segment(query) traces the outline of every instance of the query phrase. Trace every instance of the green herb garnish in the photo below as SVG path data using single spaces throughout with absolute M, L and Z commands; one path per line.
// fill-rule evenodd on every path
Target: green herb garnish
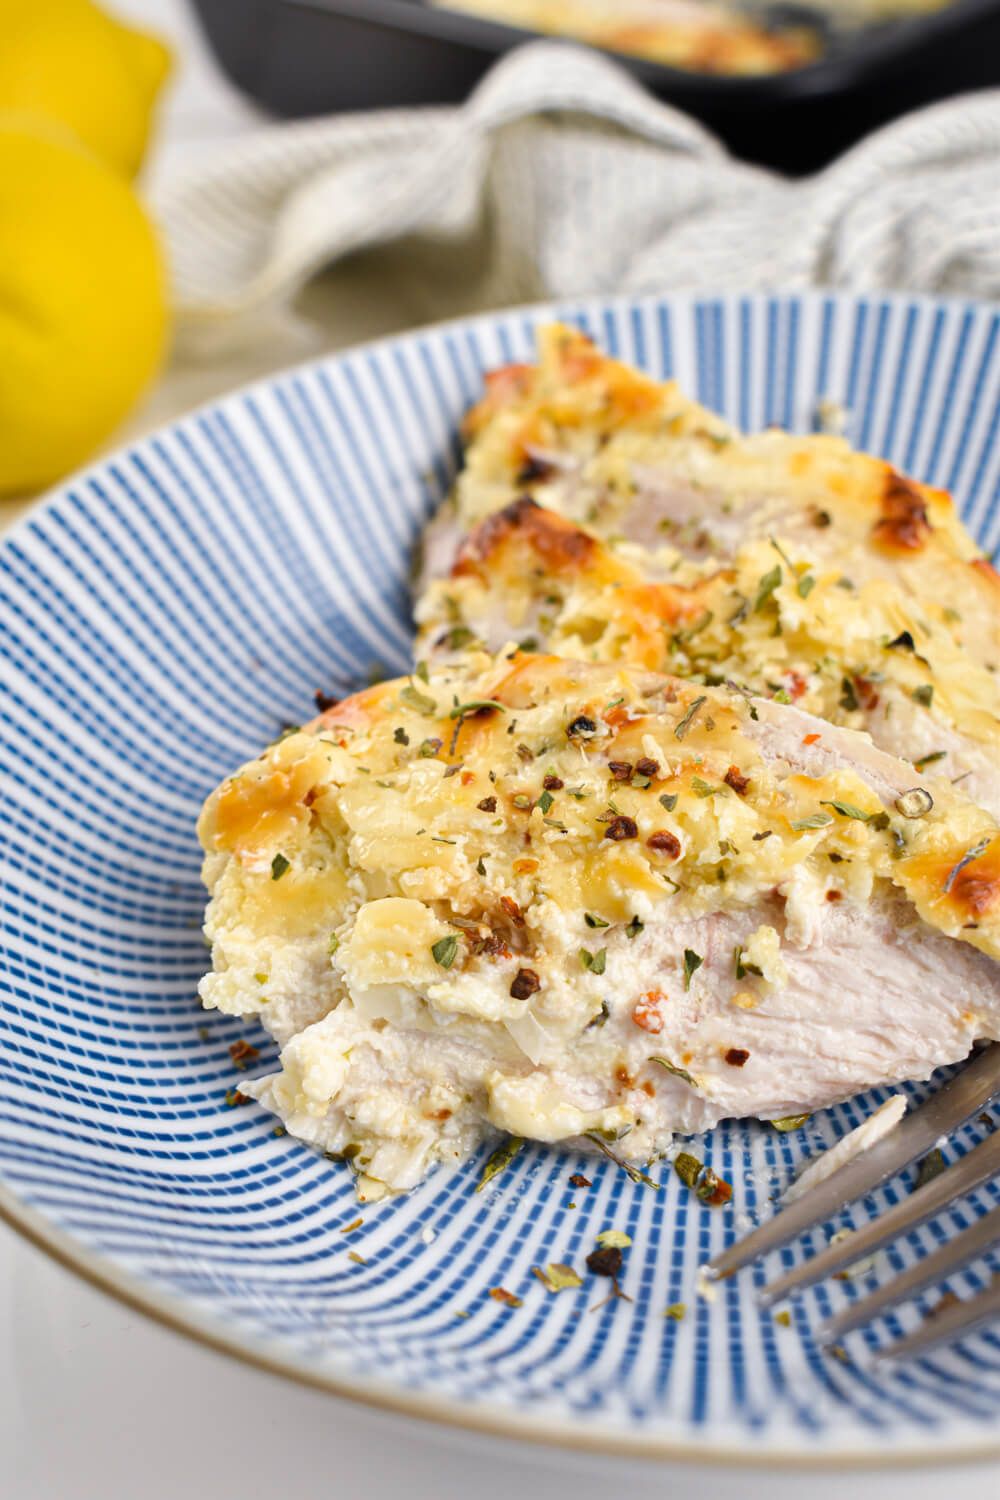
M 740 944 L 734 948 L 734 960 L 735 978 L 744 979 L 748 973 L 762 978 L 762 971 L 759 966 L 746 960 L 744 950 Z
M 817 813 L 801 819 L 793 820 L 790 826 L 795 831 L 804 831 L 818 829 L 829 825 L 834 821 L 828 814 Z
M 547 814 L 553 805 L 554 799 L 551 793 L 547 791 L 543 791 L 538 799 L 537 805 L 541 810 L 543 814 Z
M 275 881 L 279 880 L 287 871 L 290 867 L 290 862 L 283 854 L 279 852 L 273 858 L 271 865 L 271 879 Z
M 668 811 L 673 811 L 676 806 L 678 799 L 678 794 L 661 794 L 658 799 L 661 805 Z
M 684 1184 L 693 1190 L 697 1183 L 703 1169 L 703 1163 L 691 1153 L 681 1152 L 675 1159 L 673 1164 L 675 1172 Z
M 698 1088 L 692 1075 L 685 1069 L 676 1065 L 667 1058 L 659 1055 L 650 1056 L 650 1061 L 658 1064 L 671 1074 L 678 1077 L 692 1088 Z
M 454 963 L 458 950 L 458 939 L 453 935 L 448 935 L 436 941 L 431 947 L 431 953 L 436 963 L 444 969 L 450 969 Z
M 625 928 L 625 934 L 628 939 L 632 940 L 644 930 L 644 923 L 637 916 L 633 916 Z
M 509 1165 L 521 1150 L 525 1143 L 523 1138 L 511 1136 L 497 1147 L 486 1161 L 482 1174 L 475 1190 L 476 1194 L 480 1192 L 501 1172 Z
M 704 961 L 702 957 L 693 950 L 685 948 L 683 961 L 684 977 L 684 990 L 689 991 L 692 976 L 702 965 Z
M 933 701 L 934 689 L 933 684 L 922 684 L 913 690 L 912 695 L 913 700 L 926 707 L 930 707 Z
M 943 885 L 943 889 L 946 894 L 950 892 L 959 873 L 969 864 L 978 858 L 990 845 L 990 837 L 984 837 L 971 848 L 966 853 L 950 870 Z
M 506 707 L 497 700 L 483 700 L 471 700 L 467 702 L 455 705 L 449 712 L 449 718 L 453 720 L 463 718 L 471 713 L 488 710 L 498 710 L 506 713 Z
M 601 975 L 605 972 L 606 964 L 606 949 L 602 948 L 594 954 L 584 948 L 579 950 L 580 961 L 583 967 L 595 975 Z
M 917 1175 L 913 1187 L 913 1192 L 919 1190 L 945 1171 L 945 1161 L 941 1150 L 935 1147 L 925 1156 L 919 1162 Z
M 592 929 L 607 928 L 610 924 L 604 919 L 590 913 L 585 913 L 584 918 L 586 925 Z
M 591 1140 L 604 1155 L 623 1171 L 633 1183 L 646 1185 L 656 1190 L 660 1189 L 661 1185 L 646 1174 L 616 1154 L 609 1145 L 596 1131 L 589 1131 L 585 1133 L 587 1139 Z
M 796 590 L 800 598 L 806 600 L 815 586 L 815 580 L 813 576 L 808 573 L 799 578 L 796 586 Z
M 695 699 L 674 729 L 674 735 L 677 740 L 682 740 L 688 731 L 696 715 L 707 700 L 706 695 L 700 695 Z
M 792 1115 L 771 1120 L 770 1123 L 774 1129 L 782 1133 L 795 1131 L 803 1127 L 811 1118 L 810 1114 L 804 1114 Z
M 753 605 L 753 612 L 760 611 L 781 584 L 783 577 L 782 567 L 777 563 L 773 568 L 763 575 L 759 581 L 757 590 Z

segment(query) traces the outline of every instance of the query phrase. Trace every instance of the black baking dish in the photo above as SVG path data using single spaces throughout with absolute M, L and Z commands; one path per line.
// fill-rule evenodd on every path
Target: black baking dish
M 790 72 L 747 78 L 694 74 L 618 54 L 618 61 L 662 99 L 696 117 L 723 139 L 733 154 L 798 174 L 817 169 L 877 126 L 923 104 L 966 90 L 1000 84 L 1000 0 L 957 0 L 940 11 L 869 27 L 834 41 L 819 61 Z M 211 43 L 228 73 L 241 88 L 275 113 L 291 116 L 462 100 L 498 56 L 528 39 L 529 33 L 462 13 L 432 8 L 417 0 L 195 0 Z

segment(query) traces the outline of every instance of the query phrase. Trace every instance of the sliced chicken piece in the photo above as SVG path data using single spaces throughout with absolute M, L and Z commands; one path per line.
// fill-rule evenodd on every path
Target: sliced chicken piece
M 241 1087 L 275 1110 L 296 1135 L 352 1161 L 363 1198 L 413 1186 L 435 1162 L 465 1158 L 491 1128 L 551 1142 L 592 1139 L 635 1162 L 663 1153 L 673 1131 L 697 1131 L 728 1115 L 778 1116 L 817 1108 L 874 1084 L 922 1076 L 965 1055 L 977 1037 L 1000 1037 L 1000 833 L 992 819 L 940 777 L 913 791 L 913 769 L 851 730 L 828 725 L 792 707 L 617 665 L 594 665 L 518 652 L 482 655 L 366 690 L 268 749 L 211 795 L 201 818 L 215 972 L 202 983 L 204 1003 L 245 1015 L 278 1016 L 283 1048 L 279 1072 Z
M 569 657 L 621 662 L 710 681 L 734 680 L 763 695 L 778 696 L 836 723 L 867 730 L 882 748 L 961 783 L 971 798 L 1000 816 L 1000 686 L 995 675 L 975 662 L 943 624 L 934 624 L 897 585 L 886 581 L 848 588 L 845 576 L 790 540 L 750 543 L 737 550 L 730 564 L 686 585 L 648 576 L 581 527 L 523 498 L 479 523 L 463 542 L 449 577 L 432 582 L 417 604 L 418 654 L 452 658 L 475 640 L 495 652 L 511 641 Z
M 747 542 L 775 536 L 804 549 L 817 565 L 837 569 L 858 585 L 891 580 L 931 622 L 945 627 L 979 664 L 996 669 L 1000 663 L 1000 578 L 966 532 L 948 495 L 900 474 L 884 461 L 856 452 L 841 438 L 824 435 L 798 437 L 774 430 L 745 437 L 683 395 L 674 382 L 659 384 L 600 353 L 580 331 L 556 325 L 540 331 L 538 365 L 510 366 L 488 378 L 486 394 L 466 419 L 467 458 L 451 499 L 435 529 L 435 573 L 453 541 L 493 512 L 526 494 L 607 541 L 630 543 L 674 562 L 726 564 Z

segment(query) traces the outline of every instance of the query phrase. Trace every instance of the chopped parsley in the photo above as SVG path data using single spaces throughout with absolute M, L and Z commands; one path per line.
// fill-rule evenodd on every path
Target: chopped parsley
M 811 575 L 807 573 L 798 579 L 796 590 L 800 598 L 807 599 L 815 586 L 815 578 Z
M 585 913 L 584 918 L 586 925 L 592 929 L 607 928 L 610 924 L 602 918 L 590 913 Z
M 403 726 L 400 726 L 395 729 L 393 738 L 395 743 L 406 746 L 411 742 Z
M 479 1193 L 497 1176 L 505 1170 L 522 1149 L 525 1143 L 523 1138 L 510 1136 L 493 1151 L 486 1162 L 475 1192 Z
M 543 790 L 538 799 L 537 805 L 541 810 L 543 815 L 548 813 L 553 805 L 555 800 L 549 791 Z
M 883 812 L 871 813 L 863 810 L 852 804 L 837 800 L 821 800 L 821 806 L 829 806 L 842 817 L 880 827 L 887 826 L 887 815 Z
M 827 826 L 833 822 L 832 817 L 824 813 L 818 813 L 799 819 L 793 820 L 790 825 L 793 831 L 801 831 L 814 830 Z
M 968 865 L 980 857 L 990 845 L 990 837 L 984 837 L 968 850 L 950 870 L 943 885 L 943 889 L 946 894 L 950 892 L 959 873 Z
M 762 971 L 759 966 L 748 961 L 745 956 L 745 951 L 741 945 L 736 945 L 734 949 L 734 962 L 735 978 L 744 979 L 748 973 L 762 978 Z
M 644 924 L 638 916 L 633 916 L 630 920 L 625 929 L 625 934 L 628 939 L 632 940 L 642 932 L 644 928 Z
M 679 1078 L 693 1088 L 698 1088 L 695 1079 L 687 1070 L 675 1064 L 666 1057 L 658 1055 L 652 1055 L 649 1060 L 664 1068 L 667 1072 Z
M 448 935 L 436 941 L 431 947 L 431 953 L 436 963 L 444 969 L 450 969 L 454 963 L 458 950 L 458 939 L 453 935 Z
M 687 992 L 690 988 L 692 976 L 703 965 L 704 959 L 692 949 L 685 949 L 683 961 L 684 977 L 684 988 Z
M 280 852 L 275 854 L 271 864 L 271 879 L 274 881 L 281 879 L 290 867 L 290 861 Z
M 914 766 L 917 770 L 923 770 L 929 765 L 937 762 L 945 758 L 947 752 L 943 750 L 927 753 L 913 762 Z
M 676 806 L 678 799 L 678 794 L 661 794 L 658 799 L 661 805 L 668 811 L 672 811 Z
M 914 701 L 926 707 L 930 707 L 932 703 L 934 694 L 934 688 L 932 684 L 922 684 L 913 690 L 911 695 Z
M 772 1119 L 770 1123 L 774 1129 L 782 1133 L 787 1133 L 801 1129 L 812 1117 L 806 1113 Z
M 579 955 L 582 966 L 587 970 L 596 975 L 604 974 L 606 966 L 606 949 L 603 948 L 592 954 L 588 949 L 580 948 Z
M 777 564 L 760 578 L 753 605 L 753 613 L 761 610 L 780 585 L 783 578 L 783 572 L 780 564 Z
M 695 717 L 707 700 L 706 695 L 699 695 L 692 703 L 674 729 L 674 735 L 677 740 L 683 740 L 689 729 Z
M 506 713 L 506 707 L 494 699 L 483 699 L 481 700 L 472 700 L 460 704 L 456 703 L 449 713 L 449 718 L 453 720 L 461 720 L 470 714 L 494 710 Z

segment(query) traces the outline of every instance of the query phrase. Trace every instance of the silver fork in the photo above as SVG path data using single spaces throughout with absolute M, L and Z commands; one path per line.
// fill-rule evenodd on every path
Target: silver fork
M 945 1086 L 874 1145 L 852 1159 L 708 1264 L 704 1272 L 709 1281 L 725 1278 L 836 1215 L 844 1206 L 861 1198 L 934 1148 L 935 1144 L 1000 1096 L 1000 1044 L 991 1044 Z M 926 1221 L 943 1208 L 1000 1173 L 1000 1130 L 995 1131 L 948 1168 L 857 1232 L 833 1241 L 800 1265 L 760 1288 L 757 1300 L 765 1308 L 853 1264 Z M 853 1302 L 819 1328 L 816 1338 L 825 1346 L 836 1345 L 845 1334 L 944 1279 L 1000 1241 L 1000 1210 L 989 1211 L 947 1243 L 871 1294 Z M 1000 1278 L 971 1298 L 946 1304 L 913 1332 L 878 1352 L 880 1360 L 923 1353 L 1000 1316 Z

